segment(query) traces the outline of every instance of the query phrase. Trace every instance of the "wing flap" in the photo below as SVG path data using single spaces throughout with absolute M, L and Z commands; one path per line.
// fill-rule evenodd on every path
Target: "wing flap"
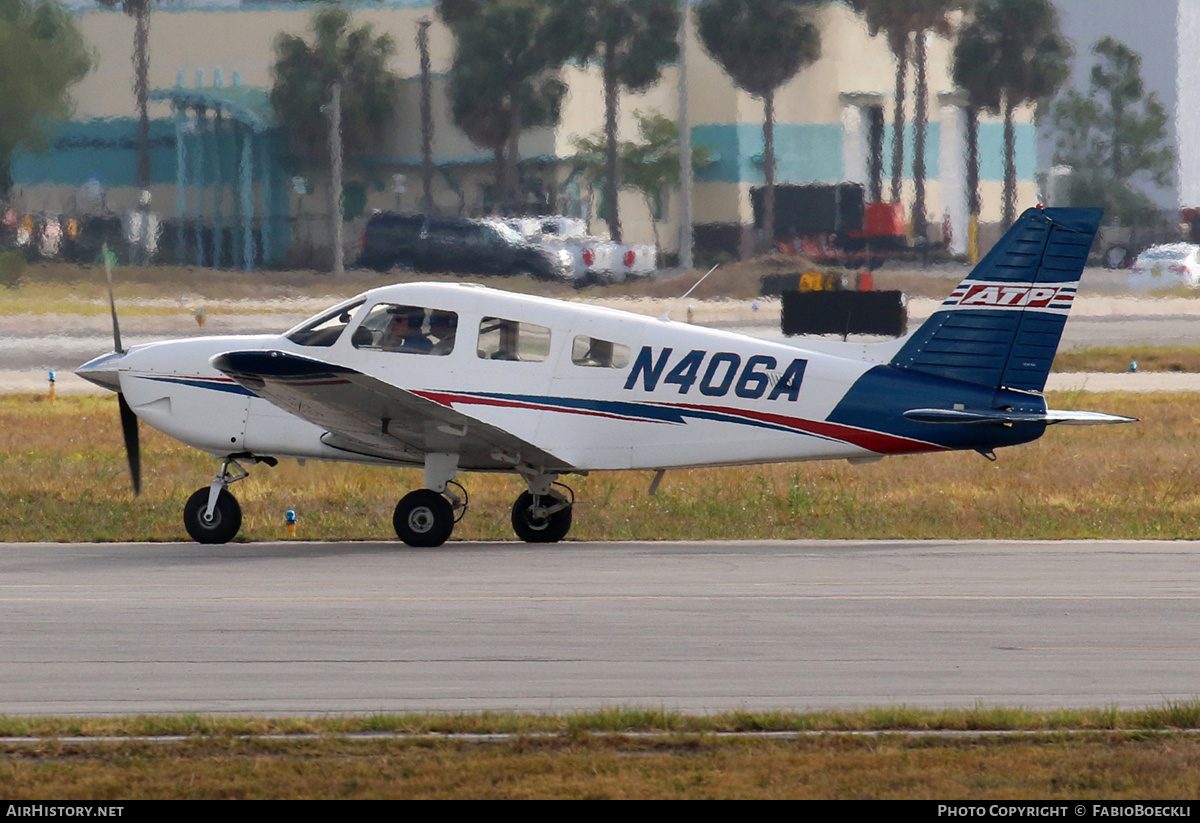
M 292 414 L 324 428 L 330 433 L 322 439 L 330 446 L 352 452 L 408 462 L 421 462 L 425 454 L 435 452 L 458 454 L 460 468 L 478 470 L 510 470 L 524 464 L 542 471 L 565 472 L 575 468 L 561 459 L 503 429 L 353 369 L 283 351 L 230 351 L 212 358 L 212 365 L 248 390 Z

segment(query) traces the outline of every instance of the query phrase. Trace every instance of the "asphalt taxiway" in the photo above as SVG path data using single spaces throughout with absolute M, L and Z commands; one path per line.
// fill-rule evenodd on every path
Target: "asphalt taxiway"
M 507 710 L 548 712 L 623 705 L 701 712 L 872 706 L 1155 706 L 1200 695 L 1200 542 L 850 541 L 599 543 L 453 543 L 436 550 L 413 550 L 394 543 L 292 542 L 204 546 L 189 544 L 3 544 L 0 554 L 0 715 L 93 715 L 180 712 L 279 714 Z

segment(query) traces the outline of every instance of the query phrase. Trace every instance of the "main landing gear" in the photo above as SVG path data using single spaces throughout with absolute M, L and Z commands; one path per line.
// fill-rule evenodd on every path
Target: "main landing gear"
M 568 533 L 572 522 L 573 492 L 565 485 L 553 482 L 552 478 L 539 478 L 539 483 L 530 482 L 530 491 L 522 492 L 512 506 L 511 523 L 515 532 L 523 541 L 533 543 L 553 543 L 562 540 Z M 554 485 L 566 491 L 566 495 L 550 487 Z
M 411 492 L 401 499 L 395 508 L 393 523 L 397 535 L 403 542 L 412 547 L 429 548 L 440 546 L 449 539 L 456 523 L 461 519 L 467 507 L 465 489 L 451 480 L 446 486 L 456 486 L 462 496 L 447 490 L 441 493 L 428 489 L 419 489 Z M 566 491 L 566 495 L 554 488 L 539 494 L 523 491 L 513 504 L 511 522 L 516 535 L 524 541 L 532 543 L 553 543 L 561 540 L 568 534 L 572 521 L 573 492 L 563 484 L 552 484 Z
M 248 454 L 239 454 L 226 457 L 211 485 L 200 489 L 191 495 L 184 507 L 184 525 L 189 535 L 200 544 L 223 544 L 234 538 L 240 529 L 242 518 L 241 508 L 234 496 L 227 490 L 227 486 L 246 478 L 249 474 L 237 460 L 241 459 L 253 464 L 260 462 L 272 467 L 277 465 L 277 459 L 269 457 L 258 457 Z
M 451 536 L 454 526 L 466 511 L 468 502 L 466 490 L 452 479 L 457 475 L 457 454 L 426 454 L 425 469 L 425 488 L 410 492 L 399 501 L 394 512 L 393 523 L 397 536 L 411 547 L 430 548 L 440 546 Z M 522 492 L 513 505 L 511 520 L 515 534 L 526 542 L 541 543 L 558 542 L 566 536 L 571 526 L 574 498 L 570 488 L 556 482 L 557 475 L 522 474 L 528 485 L 528 491 Z
M 465 513 L 467 506 L 467 497 L 464 487 L 453 481 L 448 480 L 442 493 L 429 489 L 420 489 L 410 492 L 398 502 L 393 515 L 393 525 L 397 535 L 403 542 L 412 547 L 429 548 L 440 546 L 449 538 L 455 525 Z M 448 489 L 453 485 L 461 492 L 461 496 Z

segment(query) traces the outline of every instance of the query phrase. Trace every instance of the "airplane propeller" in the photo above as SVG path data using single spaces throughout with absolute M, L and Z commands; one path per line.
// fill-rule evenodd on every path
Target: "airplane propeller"
M 123 437 L 135 496 L 140 495 L 141 475 L 138 419 L 121 392 L 118 389 L 118 400 Z M 124 354 L 125 350 L 122 346 L 113 290 L 111 260 L 106 243 L 102 248 L 102 252 L 107 280 L 114 339 L 114 351 L 118 354 Z

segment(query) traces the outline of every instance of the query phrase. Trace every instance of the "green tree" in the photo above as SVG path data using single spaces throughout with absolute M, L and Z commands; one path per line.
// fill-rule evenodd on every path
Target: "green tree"
M 136 143 L 137 185 L 144 189 L 150 185 L 151 175 L 151 164 L 149 150 L 149 125 L 148 106 L 149 84 L 149 55 L 148 40 L 152 5 L 159 0 L 96 0 L 101 5 L 108 8 L 121 7 L 124 12 L 135 20 L 132 60 L 134 68 L 134 81 L 133 88 L 138 117 L 138 123 Z
M 954 55 L 953 75 L 957 83 L 969 92 L 972 106 L 1002 115 L 1004 123 L 1004 157 L 1005 167 L 1002 227 L 1006 229 L 1015 221 L 1016 205 L 1015 135 L 1013 112 L 1017 106 L 1049 99 L 1069 76 L 1072 49 L 1060 30 L 1057 13 L 1050 0 L 979 0 L 969 21 L 960 32 Z
M 620 141 L 618 150 L 620 158 L 621 187 L 634 189 L 641 194 L 651 219 L 656 251 L 661 248 L 658 231 L 664 194 L 680 185 L 679 131 L 676 123 L 660 113 L 635 112 L 641 141 Z M 590 137 L 580 138 L 575 141 L 577 151 L 573 163 L 593 180 L 603 179 L 606 169 L 606 140 L 601 133 Z M 692 153 L 692 168 L 701 169 L 711 162 L 711 154 L 707 147 L 695 146 Z
M 0 195 L 6 195 L 12 186 L 11 161 L 13 152 L 18 149 L 36 151 L 46 147 L 46 126 L 54 121 L 68 118 L 73 110 L 68 89 L 83 78 L 92 67 L 91 54 L 68 11 L 56 0 L 0 0 Z
M 344 150 L 347 155 L 359 154 L 379 145 L 394 114 L 398 98 L 400 78 L 387 68 L 396 49 L 390 35 L 376 35 L 370 25 L 353 27 L 349 12 L 334 5 L 316 9 L 310 20 L 312 42 L 293 34 L 280 33 L 274 42 L 275 60 L 272 70 L 274 81 L 270 97 L 275 114 L 287 134 L 293 152 L 307 161 L 324 165 L 329 127 L 321 108 L 329 103 L 331 85 L 341 83 L 342 130 L 344 135 Z
M 1159 186 L 1169 185 L 1173 181 L 1175 153 L 1171 146 L 1166 145 L 1168 114 L 1154 93 L 1146 93 L 1140 73 L 1141 56 L 1113 37 L 1104 37 L 1091 48 L 1098 60 L 1091 70 L 1089 92 L 1086 96 L 1071 88 L 1052 108 L 1052 120 L 1058 132 L 1055 162 L 1069 165 L 1073 169 L 1068 186 L 1069 205 L 1103 205 L 1110 219 L 1128 225 L 1144 221 L 1156 209 L 1150 198 L 1132 186 L 1132 177 L 1146 174 Z
M 820 55 L 820 32 L 810 19 L 810 11 L 826 0 L 705 0 L 697 7 L 697 19 L 701 41 L 738 87 L 763 100 L 764 110 L 763 132 L 764 146 L 764 245 L 768 247 L 774 241 L 775 187 L 774 102 L 776 90 L 794 76 L 803 67 L 817 60 Z
M 557 73 L 575 42 L 562 34 L 566 24 L 563 7 L 548 0 L 499 0 L 490 3 L 477 0 L 439 0 L 438 13 L 455 34 L 456 46 L 449 86 L 452 115 L 456 124 L 475 144 L 493 150 L 496 182 L 494 201 L 501 206 L 515 202 L 518 179 L 517 142 L 521 131 L 531 127 L 557 124 L 566 87 Z
M 622 238 L 617 197 L 620 184 L 617 121 L 621 88 L 634 92 L 646 90 L 660 79 L 662 65 L 678 57 L 677 31 L 679 26 L 678 0 L 562 0 L 562 5 L 578 34 L 577 56 L 587 59 L 598 58 L 602 67 L 604 94 L 605 173 L 604 184 L 605 217 L 611 239 L 619 243 Z

